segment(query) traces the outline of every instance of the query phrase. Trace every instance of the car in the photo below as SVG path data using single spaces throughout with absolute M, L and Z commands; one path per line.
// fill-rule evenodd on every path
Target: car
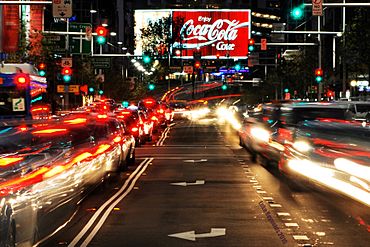
M 147 141 L 151 141 L 152 137 L 153 127 L 152 121 L 148 121 L 148 119 L 144 112 L 136 107 L 131 107 L 127 108 L 120 108 L 115 111 L 117 118 L 123 122 L 127 129 L 129 133 L 133 135 L 135 139 L 136 146 L 140 146 Z
M 326 119 L 322 120 L 313 120 L 301 122 L 295 129 L 292 142 L 285 144 L 285 150 L 279 162 L 279 170 L 287 176 L 300 184 L 306 185 L 309 184 L 338 192 L 370 206 L 370 175 L 370 128 L 368 124 L 364 124 L 350 120 Z
M 261 111 L 253 112 L 253 116 L 245 118 L 241 127 L 238 132 L 240 145 L 247 148 L 250 151 L 253 161 L 259 160 L 263 165 L 277 165 L 284 150 L 285 143 L 291 142 L 293 137 L 294 130 L 299 122 L 318 119 L 332 119 L 349 120 L 352 116 L 347 110 L 347 105 L 323 102 L 276 102 L 262 105 Z
M 123 131 L 121 123 L 117 119 L 102 115 L 92 115 L 87 118 L 82 116 L 69 116 L 53 121 L 21 121 L 4 124 L 0 126 L 0 240 L 0 246 L 31 246 L 37 244 L 64 224 L 75 212 L 78 204 L 86 195 L 113 174 L 125 168 L 124 162 L 131 162 L 135 161 L 134 143 L 128 141 L 128 136 Z

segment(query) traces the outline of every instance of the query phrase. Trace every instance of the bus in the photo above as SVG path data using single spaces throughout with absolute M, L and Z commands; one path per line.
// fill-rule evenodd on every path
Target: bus
M 12 119 L 16 118 L 33 119 L 40 119 L 49 118 L 50 114 L 50 106 L 44 103 L 46 98 L 47 81 L 45 77 L 39 76 L 36 68 L 30 64 L 25 63 L 23 64 L 0 64 L 0 119 Z

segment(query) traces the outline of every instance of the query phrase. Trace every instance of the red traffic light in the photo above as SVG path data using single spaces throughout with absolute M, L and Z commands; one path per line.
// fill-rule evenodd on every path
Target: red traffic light
M 14 82 L 19 86 L 26 86 L 30 81 L 30 79 L 28 75 L 23 73 L 21 73 L 17 74 L 14 78 Z
M 66 67 L 62 68 L 62 73 L 61 71 L 62 75 L 71 75 L 72 73 L 72 69 L 69 67 Z
M 196 61 L 194 65 L 196 69 L 197 68 L 200 68 L 201 66 L 200 62 L 198 61 Z
M 317 68 L 315 71 L 315 75 L 318 76 L 322 76 L 323 74 L 323 70 L 321 68 Z
M 44 70 L 46 68 L 46 64 L 44 63 L 40 63 L 38 66 L 38 67 L 40 70 Z
M 107 29 L 105 28 L 106 27 L 100 26 L 96 28 L 96 32 L 98 36 L 106 36 L 107 34 Z
M 217 60 L 218 59 L 220 58 L 220 54 L 218 52 L 216 55 Z
M 254 45 L 255 43 L 254 39 L 252 37 L 250 40 L 249 38 L 248 44 L 250 45 Z

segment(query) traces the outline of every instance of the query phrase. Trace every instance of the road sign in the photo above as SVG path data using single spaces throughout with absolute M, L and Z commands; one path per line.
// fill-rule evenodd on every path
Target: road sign
M 12 107 L 13 111 L 25 111 L 25 99 L 23 98 L 13 98 L 12 101 Z
M 72 58 L 62 58 L 61 65 L 61 67 L 72 67 Z
M 65 54 L 65 37 L 64 35 L 50 34 L 44 34 L 44 45 L 48 47 L 48 49 L 54 53 L 59 54 Z
M 267 39 L 263 38 L 262 40 L 261 38 L 261 50 L 267 50 Z
M 312 0 L 312 15 L 315 16 L 322 16 L 323 14 L 323 7 L 322 9 L 323 0 Z
M 65 88 L 69 86 L 61 85 L 57 85 L 57 93 L 62 93 L 66 92 Z
M 259 53 L 255 53 L 253 54 L 249 54 L 248 57 L 248 67 L 253 67 L 255 65 L 259 65 Z
M 95 57 L 91 59 L 93 67 L 99 69 L 99 68 L 102 69 L 106 69 L 111 67 L 111 59 L 109 58 L 99 57 Z
M 69 85 L 68 88 L 68 92 L 73 93 L 79 93 L 79 85 Z
M 70 43 L 71 54 L 82 54 L 80 53 L 87 55 L 91 53 L 91 39 L 87 41 L 88 33 L 92 36 L 92 27 L 91 23 L 70 23 L 69 28 L 70 32 L 83 32 L 87 33 L 85 35 L 77 36 L 73 35 L 73 36 L 70 35 Z
M 53 0 L 53 4 L 52 2 L 53 8 L 53 17 L 56 18 L 68 18 L 72 16 L 72 0 Z
M 183 69 L 184 73 L 191 74 L 193 73 L 193 66 L 184 66 Z

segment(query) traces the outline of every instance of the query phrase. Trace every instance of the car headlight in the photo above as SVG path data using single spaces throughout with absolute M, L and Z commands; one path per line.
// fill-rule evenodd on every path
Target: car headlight
M 312 148 L 312 147 L 308 142 L 304 141 L 297 141 L 293 143 L 293 147 L 297 150 L 301 152 L 307 152 L 311 150 Z
M 270 134 L 269 131 L 266 130 L 262 128 L 256 127 L 252 128 L 251 129 L 251 135 L 257 139 L 262 140 L 260 141 L 268 142 L 270 138 Z

